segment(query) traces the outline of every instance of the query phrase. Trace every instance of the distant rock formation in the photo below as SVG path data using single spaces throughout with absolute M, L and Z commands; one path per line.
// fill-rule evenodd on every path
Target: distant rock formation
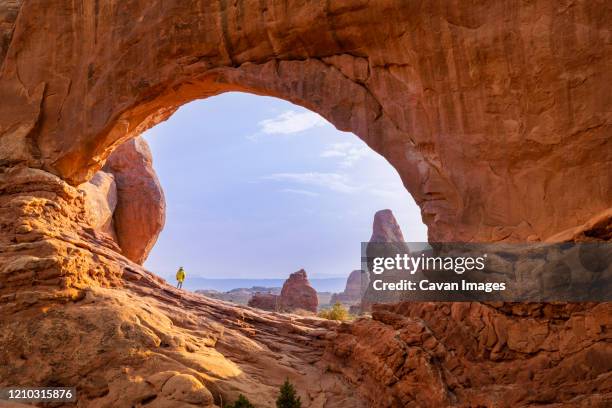
M 305 310 L 317 313 L 318 301 L 316 290 L 311 286 L 306 273 L 302 268 L 300 270 L 291 274 L 282 287 L 280 298 L 280 309 L 284 311 Z
M 401 243 L 405 242 L 402 232 L 391 210 L 385 209 L 375 213 L 373 225 L 373 231 L 369 242 Z
M 263 310 L 272 311 L 277 311 L 279 307 L 279 302 L 280 296 L 276 294 L 270 293 L 256 292 L 251 298 L 248 302 L 248 306 L 258 308 Z
M 352 305 L 361 301 L 361 294 L 362 270 L 354 270 L 348 277 L 344 291 L 340 293 L 334 293 L 330 300 L 330 304 L 340 303 Z
M 374 216 L 372 234 L 366 250 L 366 255 L 368 259 L 379 257 L 395 256 L 396 253 L 410 253 L 408 246 L 406 245 L 404 237 L 400 227 L 391 210 L 385 209 L 376 212 Z M 371 310 L 372 304 L 376 302 L 376 298 L 380 294 L 367 287 L 361 299 L 361 311 L 363 312 Z M 394 280 L 390 277 L 395 271 L 387 271 L 386 274 L 387 279 Z M 374 277 L 366 273 L 365 278 L 371 281 Z M 397 292 L 397 302 L 401 300 L 399 297 L 402 292 Z M 403 277 L 397 276 L 395 282 Z M 371 273 L 371 265 L 369 268 Z
M 258 294 L 272 294 L 279 295 L 281 288 L 279 287 L 268 287 L 256 286 L 258 287 L 244 288 L 237 288 L 227 291 L 220 291 L 209 289 L 203 289 L 197 290 L 194 292 L 208 297 L 243 305 L 248 305 L 254 307 L 258 307 L 260 306 L 250 304 L 251 299 Z

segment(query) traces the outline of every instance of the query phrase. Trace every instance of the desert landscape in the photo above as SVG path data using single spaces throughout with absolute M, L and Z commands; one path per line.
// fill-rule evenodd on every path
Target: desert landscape
M 298 295 L 313 316 L 239 305 L 178 289 L 142 266 L 163 227 L 166 208 L 147 144 L 139 135 L 190 101 L 235 91 L 279 97 L 317 112 L 340 130 L 351 131 L 392 164 L 419 206 L 432 242 L 608 242 L 612 240 L 611 36 L 612 10 L 606 2 L 588 1 L 346 1 L 342 2 L 157 0 L 104 1 L 0 0 L 0 386 L 76 387 L 77 402 L 46 406 L 111 407 L 224 407 L 245 395 L 255 407 L 274 407 L 279 388 L 287 379 L 295 386 L 303 407 L 606 407 L 612 404 L 612 303 L 404 302 L 372 306 L 369 315 L 342 322 L 316 317 L 316 291 Z M 372 240 L 401 239 L 392 222 L 374 222 Z M 298 288 L 305 278 L 300 271 L 291 278 Z M 23 406 L 1 401 L 0 406 Z

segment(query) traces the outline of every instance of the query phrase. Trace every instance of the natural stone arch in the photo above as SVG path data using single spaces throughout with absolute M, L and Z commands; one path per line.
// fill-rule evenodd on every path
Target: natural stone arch
M 341 129 L 354 132 L 389 160 L 421 207 L 432 239 L 496 240 L 505 239 L 541 239 L 584 222 L 611 205 L 610 180 L 605 176 L 610 157 L 609 138 L 604 137 L 611 111 L 605 93 L 609 56 L 604 45 L 606 36 L 605 19 L 591 12 L 586 3 L 557 14 L 556 2 L 543 0 L 526 6 L 507 6 L 499 2 L 448 8 L 445 3 L 361 2 L 343 6 L 332 2 L 228 1 L 126 1 L 76 3 L 19 1 L 6 7 L 19 13 L 6 25 L 0 86 L 5 103 L 0 108 L 0 157 L 5 165 L 23 163 L 50 171 L 75 184 L 88 179 L 102 164 L 114 146 L 169 116 L 181 103 L 229 90 L 242 90 L 281 97 L 317 111 Z M 553 39 L 538 30 L 542 14 L 553 27 L 580 27 L 582 34 Z M 492 26 L 488 17 L 495 13 L 508 17 Z M 574 194 L 560 194 L 570 185 Z
M 395 1 L 348 2 L 156 0 L 62 1 L 9 0 L 0 2 L 0 310 L 0 385 L 76 385 L 81 406 L 134 406 L 158 398 L 160 405 L 185 406 L 175 395 L 180 385 L 193 384 L 200 402 L 209 406 L 212 391 L 219 406 L 246 389 L 257 406 L 272 406 L 278 385 L 288 377 L 309 395 L 332 406 L 377 407 L 463 404 L 477 406 L 522 405 L 540 402 L 596 405 L 608 397 L 610 304 L 403 303 L 380 308 L 372 317 L 337 330 L 328 321 L 261 314 L 180 292 L 119 254 L 117 244 L 98 234 L 84 216 L 83 195 L 73 186 L 90 177 L 116 145 L 168 116 L 179 103 L 233 89 L 280 96 L 320 112 L 340 128 L 353 131 L 391 161 L 422 206 L 432 239 L 543 239 L 560 231 L 562 239 L 609 237 L 611 191 L 610 181 L 610 84 L 609 9 L 586 0 L 564 5 L 555 0 L 523 2 Z M 290 346 L 280 351 L 292 360 L 278 359 L 278 347 Z M 169 378 L 175 387 L 160 387 Z

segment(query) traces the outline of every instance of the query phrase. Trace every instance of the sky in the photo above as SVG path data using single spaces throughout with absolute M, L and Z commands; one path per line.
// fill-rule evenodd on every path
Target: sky
M 313 278 L 344 277 L 360 266 L 360 243 L 370 239 L 374 212 L 387 207 L 394 212 L 407 241 L 426 241 L 427 231 L 421 220 L 420 210 L 402 184 L 397 172 L 384 158 L 373 151 L 354 134 L 337 130 L 318 114 L 280 99 L 233 92 L 185 104 L 165 122 L 158 124 L 143 135 L 150 145 L 153 155 L 153 164 L 165 194 L 167 210 L 165 227 L 145 264 L 148 269 L 171 281 L 178 266 L 184 266 L 189 276 L 212 278 L 285 278 L 302 267 Z

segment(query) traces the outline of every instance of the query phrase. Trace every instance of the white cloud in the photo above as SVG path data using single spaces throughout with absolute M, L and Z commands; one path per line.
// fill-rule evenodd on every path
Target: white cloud
M 339 166 L 346 168 L 351 167 L 361 159 L 374 153 L 368 147 L 361 144 L 345 142 L 346 143 L 336 143 L 332 144 L 325 150 L 321 152 L 320 157 L 325 158 L 340 158 Z
M 319 196 L 319 193 L 314 192 L 306 190 L 298 189 L 291 189 L 287 188 L 280 191 L 287 193 L 302 195 L 306 196 L 315 197 Z
M 324 126 L 329 123 L 319 115 L 311 111 L 297 112 L 290 110 L 282 113 L 274 118 L 262 120 L 258 124 L 260 128 L 260 132 L 264 134 L 281 134 L 285 135 L 297 133 L 316 127 Z
M 371 180 L 362 184 L 354 182 L 349 175 L 340 173 L 330 173 L 309 172 L 305 173 L 276 173 L 262 178 L 265 180 L 270 180 L 280 182 L 286 182 L 306 186 L 317 187 L 329 190 L 334 192 L 348 194 L 361 194 L 382 197 L 388 199 L 392 199 L 401 198 L 406 192 L 403 185 L 385 182 L 379 183 L 373 183 Z M 319 196 L 319 193 L 308 190 L 296 188 L 284 188 L 282 192 L 312 196 Z
M 347 193 L 354 193 L 360 190 L 359 188 L 351 184 L 349 177 L 343 174 L 335 173 L 327 173 L 310 172 L 306 173 L 277 173 L 263 178 L 270 180 L 292 182 L 299 184 L 325 188 L 336 192 Z

